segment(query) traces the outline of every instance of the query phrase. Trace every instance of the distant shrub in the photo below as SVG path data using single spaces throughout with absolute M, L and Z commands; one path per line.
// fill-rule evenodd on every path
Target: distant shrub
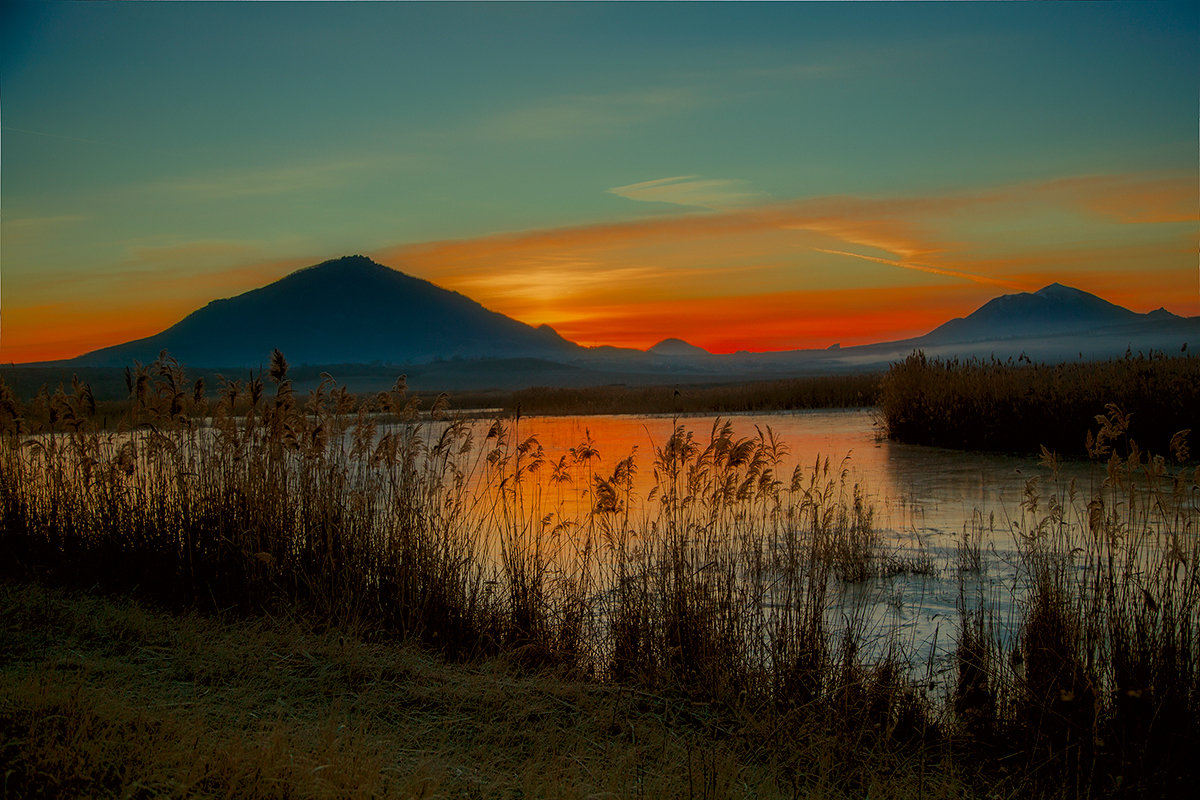
M 513 392 L 505 408 L 510 411 L 520 410 L 524 414 L 619 414 L 623 413 L 666 414 L 737 413 L 822 408 L 848 408 L 872 406 L 877 402 L 880 374 L 862 374 L 816 376 L 712 386 L 611 386 L 580 388 L 539 387 Z

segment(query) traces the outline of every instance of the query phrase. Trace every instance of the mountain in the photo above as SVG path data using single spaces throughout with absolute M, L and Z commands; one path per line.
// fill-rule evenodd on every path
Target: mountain
M 1023 292 L 994 298 L 965 318 L 956 318 L 940 326 L 921 338 L 931 343 L 990 341 L 1071 333 L 1080 335 L 1116 326 L 1144 321 L 1147 317 L 1083 291 L 1054 282 L 1034 293 Z
M 1163 352 L 1169 354 L 1187 351 L 1188 345 L 1200 343 L 1200 317 L 1180 317 L 1161 308 L 1142 315 L 1081 290 L 1055 283 L 1036 291 L 1011 294 L 994 298 L 966 317 L 954 319 L 924 335 L 905 340 L 844 348 L 827 356 L 822 363 L 828 370 L 881 369 L 918 349 L 928 355 L 949 358 L 1017 358 L 1023 355 L 1042 363 L 1117 358 L 1129 351 L 1136 353 Z M 795 351 L 794 360 L 813 366 L 818 358 Z
M 294 364 L 413 364 L 445 359 L 535 358 L 565 361 L 582 350 L 547 326 L 536 328 L 489 310 L 469 298 L 379 264 L 363 256 L 355 255 L 328 261 L 295 272 L 271 284 L 228 299 L 215 300 L 156 335 L 88 353 L 72 361 L 85 366 L 124 366 L 136 360 L 149 363 L 164 349 L 187 366 L 252 367 L 265 363 L 276 347 Z
M 737 381 L 880 370 L 918 350 L 939 357 L 1015 359 L 1021 355 L 1046 363 L 1119 357 L 1127 351 L 1176 353 L 1200 345 L 1200 317 L 1180 317 L 1161 308 L 1142 315 L 1075 288 L 1053 283 L 1038 291 L 998 296 L 963 318 L 953 319 L 921 337 L 875 344 L 763 353 L 712 354 L 681 339 L 667 338 L 645 351 L 607 346 L 585 348 L 565 340 L 547 326 L 535 328 L 487 309 L 468 298 L 356 255 L 305 268 L 259 289 L 208 304 L 159 334 L 86 354 L 68 361 L 26 366 L 28 375 L 7 378 L 36 386 L 139 361 L 149 364 L 164 349 L 192 370 L 263 366 L 276 347 L 297 367 L 307 366 L 314 386 L 322 367 L 359 389 L 373 389 L 396 365 L 410 376 L 410 386 L 424 390 L 513 389 L 537 385 L 573 386 Z
M 666 338 L 645 351 L 651 354 L 670 357 L 703 357 L 711 355 L 707 350 L 677 338 Z

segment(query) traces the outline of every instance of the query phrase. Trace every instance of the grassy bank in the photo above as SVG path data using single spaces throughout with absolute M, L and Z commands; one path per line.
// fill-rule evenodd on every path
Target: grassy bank
M 417 644 L 469 673 L 500 662 L 532 680 L 551 675 L 597 698 L 639 697 L 671 721 L 662 740 L 710 742 L 674 760 L 673 774 L 689 776 L 666 795 L 815 796 L 913 795 L 913 779 L 933 793 L 960 794 L 963 784 L 1001 796 L 1153 796 L 1179 791 L 1196 777 L 1200 691 L 1196 634 L 1200 629 L 1200 473 L 1137 452 L 1116 414 L 1100 429 L 1095 489 L 1031 482 L 1012 533 L 1017 545 L 1009 605 L 968 593 L 989 560 L 982 538 L 967 536 L 956 564 L 898 563 L 887 556 L 871 505 L 847 464 L 824 460 L 784 473 L 786 446 L 768 428 L 742 439 L 720 421 L 700 434 L 679 427 L 643 461 L 586 438 L 555 461 L 517 418 L 481 424 L 447 418 L 443 402 L 422 422 L 401 384 L 366 404 L 330 384 L 302 398 L 292 392 L 284 359 L 276 357 L 267 386 L 225 385 L 215 405 L 192 390 L 179 365 L 163 360 L 132 386 L 124 433 L 96 430 L 85 385 L 47 398 L 44 415 L 24 419 L 0 401 L 0 552 L 5 569 L 63 585 L 96 586 L 180 610 L 197 609 L 243 620 L 295 615 L 309 629 L 356 639 L 381 662 Z M 897 569 L 942 570 L 964 582 L 946 674 L 914 661 L 896 630 L 872 628 L 862 586 Z M 21 735 L 60 716 L 58 693 L 40 710 L 18 710 L 42 689 L 30 682 L 12 690 L 4 721 Z M 273 759 L 312 750 L 301 729 L 285 729 Z M 100 721 L 98 738 L 145 735 L 135 719 L 119 731 Z M 518 752 L 532 763 L 548 730 L 536 728 Z M 651 470 L 655 484 L 644 497 L 632 490 L 635 470 Z M 653 795 L 637 781 L 612 790 L 619 796 Z M 582 513 L 569 512 L 565 493 L 584 499 Z M 51 744 L 18 750 L 24 764 Z M 280 703 L 302 688 L 288 683 L 275 694 Z M 603 748 L 625 729 L 618 723 L 607 739 L 587 737 Z M 379 427 L 378 408 L 401 422 Z M 47 643 L 63 625 L 41 626 Z M 98 647 L 125 634 L 96 634 Z M 562 785 L 585 785 L 578 771 Z
M 805 715 L 759 721 L 750 709 L 721 711 L 710 705 L 526 669 L 502 658 L 454 665 L 412 646 L 368 642 L 350 632 L 316 631 L 303 619 L 171 614 L 128 600 L 25 583 L 2 582 L 0 586 L 0 769 L 5 797 L 365 798 L 370 797 L 579 798 L 870 797 L 961 796 L 965 788 L 948 766 L 938 768 L 883 750 L 851 749 Z
M 891 367 L 882 380 L 878 403 L 889 438 L 903 442 L 965 449 L 1037 453 L 1042 446 L 1065 455 L 1087 456 L 1087 434 L 1096 427 L 1095 417 L 1113 403 L 1132 421 L 1132 437 L 1145 449 L 1169 454 L 1174 434 L 1185 429 L 1200 431 L 1200 358 L 1192 356 L 1137 355 L 1111 361 L 1046 365 L 1018 362 L 941 360 L 918 353 Z

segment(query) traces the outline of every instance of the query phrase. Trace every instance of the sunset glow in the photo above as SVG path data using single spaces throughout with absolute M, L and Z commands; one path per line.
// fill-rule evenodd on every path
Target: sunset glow
M 6 10 L 3 55 L 3 269 L 0 362 L 60 359 L 158 332 L 214 299 L 242 293 L 327 258 L 358 252 L 532 325 L 548 324 L 578 344 L 645 348 L 674 336 L 717 353 L 843 346 L 915 337 L 1000 295 L 1060 281 L 1143 313 L 1162 306 L 1179 315 L 1200 315 L 1200 201 L 1195 117 L 1200 71 L 1198 12 L 1193 4 L 761 4 L 302 4 L 51 4 Z

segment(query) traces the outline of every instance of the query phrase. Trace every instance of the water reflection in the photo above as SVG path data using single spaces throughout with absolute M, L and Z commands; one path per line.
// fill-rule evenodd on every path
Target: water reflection
M 835 469 L 847 468 L 849 481 L 862 487 L 884 537 L 884 555 L 897 563 L 917 565 L 880 578 L 838 586 L 837 609 L 857 608 L 881 641 L 893 642 L 893 632 L 914 653 L 935 655 L 952 641 L 960 605 L 969 609 L 986 604 L 1004 618 L 1015 619 L 1017 527 L 1022 517 L 1022 499 L 1031 484 L 1041 492 L 1065 491 L 1064 484 L 1072 479 L 1086 492 L 1100 481 L 1089 465 L 1066 463 L 1057 478 L 1037 458 L 965 452 L 893 443 L 880 436 L 872 409 L 729 415 L 720 419 L 733 425 L 735 439 L 755 438 L 770 429 L 787 447 L 775 475 L 787 485 L 795 469 L 808 473 L 816 462 L 828 459 Z M 535 437 L 549 466 L 525 476 L 524 501 L 550 503 L 560 517 L 585 521 L 595 501 L 593 476 L 607 477 L 620 461 L 632 456 L 636 467 L 628 500 L 648 512 L 659 477 L 652 470 L 656 450 L 664 445 L 678 425 L 694 433 L 702 448 L 714 429 L 714 417 L 623 416 L 529 417 L 511 422 L 508 434 L 513 443 Z M 973 536 L 980 553 L 980 568 L 963 570 L 961 548 L 964 535 Z M 576 470 L 553 480 L 557 463 L 576 463 Z M 580 466 L 577 455 L 587 447 L 595 456 Z M 477 436 L 484 436 L 487 426 L 481 422 Z
M 1031 477 L 1047 482 L 1053 475 L 1035 458 L 965 452 L 893 443 L 881 437 L 876 427 L 872 408 L 723 416 L 733 425 L 736 437 L 753 437 L 770 427 L 789 448 L 779 473 L 786 480 L 794 468 L 808 469 L 818 458 L 838 464 L 846 457 L 854 480 L 864 487 L 878 511 L 877 521 L 890 533 L 954 538 L 977 516 L 994 519 L 996 527 L 1004 530 L 1019 514 L 1021 497 Z M 664 444 L 677 424 L 695 432 L 699 440 L 706 440 L 714 422 L 714 417 L 620 416 L 520 418 L 510 433 L 515 441 L 534 435 L 544 450 L 547 461 L 553 463 L 590 437 L 598 453 L 593 469 L 600 474 L 633 453 L 639 469 L 634 484 L 635 493 L 644 498 L 656 483 L 651 467 L 656 448 Z M 1062 471 L 1067 478 L 1076 478 L 1085 490 L 1095 480 L 1089 465 L 1067 464 Z M 588 487 L 575 486 L 577 493 Z

